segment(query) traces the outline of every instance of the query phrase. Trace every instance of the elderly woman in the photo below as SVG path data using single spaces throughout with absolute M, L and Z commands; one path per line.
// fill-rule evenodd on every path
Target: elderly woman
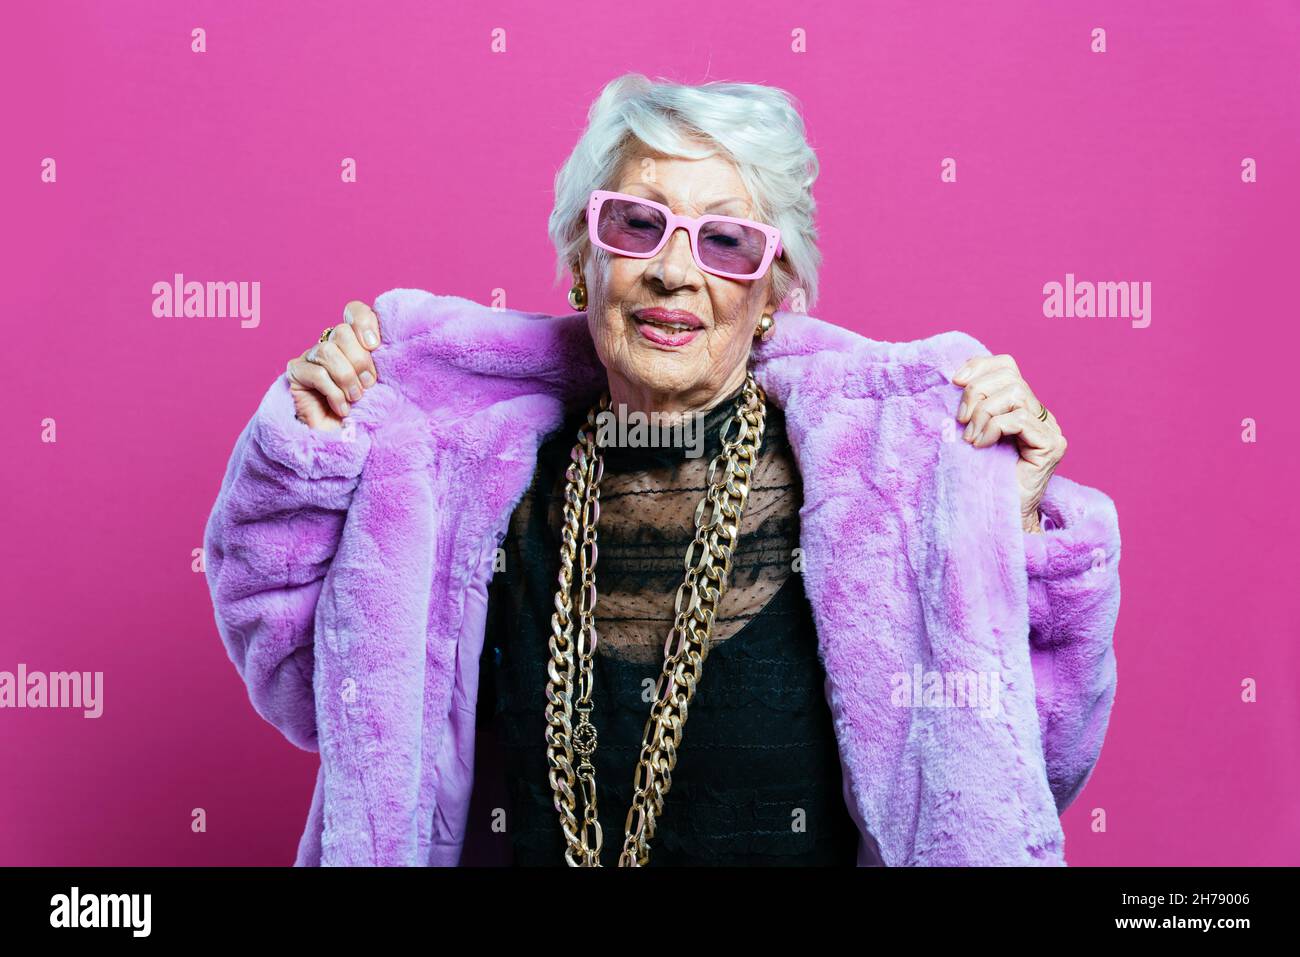
M 1080 791 L 1098 758 L 1114 694 L 1119 538 L 1115 507 L 1103 493 L 1053 474 L 1067 443 L 1013 360 L 956 331 L 902 344 L 867 339 L 807 315 L 818 296 L 812 185 L 818 166 L 790 97 L 767 86 L 727 83 L 687 86 L 630 75 L 611 82 L 591 108 L 589 126 L 558 175 L 550 229 L 575 312 L 557 317 L 481 306 L 463 298 L 393 289 L 368 308 L 357 302 L 274 382 L 237 443 L 205 532 L 206 566 L 220 634 L 258 712 L 322 762 L 297 864 L 457 865 L 470 828 L 499 834 L 518 864 L 593 866 L 733 864 L 1063 864 L 1060 813 Z M 479 739 L 500 747 L 507 806 L 469 817 Z

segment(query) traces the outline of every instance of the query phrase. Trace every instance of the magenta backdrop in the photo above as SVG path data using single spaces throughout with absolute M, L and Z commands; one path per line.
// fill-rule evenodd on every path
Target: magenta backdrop
M 545 229 L 554 174 L 583 127 L 589 103 L 607 80 L 629 69 L 689 82 L 722 79 L 773 83 L 799 98 L 824 171 L 815 188 L 825 261 L 819 317 L 879 339 L 914 339 L 957 327 L 1012 356 L 1062 423 L 1071 445 L 1059 473 L 1105 490 L 1117 503 L 1123 536 L 1122 601 L 1116 637 L 1119 683 L 1109 734 L 1093 779 L 1064 818 L 1071 864 L 1294 864 L 1300 862 L 1300 685 L 1296 567 L 1295 283 L 1300 182 L 1300 7 L 1295 3 L 839 3 L 655 4 L 40 2 L 7 11 L 0 68 L 5 90 L 0 180 L 4 193 L 7 403 L 1 421 L 7 520 L 1 554 L 0 669 L 103 671 L 104 716 L 54 710 L 0 710 L 0 864 L 289 864 L 305 820 L 317 763 L 256 716 L 217 636 L 205 580 L 192 564 L 233 443 L 270 381 L 352 300 L 404 285 L 486 301 L 503 288 L 511 308 L 567 313 Z M 154 317 L 152 285 L 179 272 L 192 279 L 261 282 L 261 321 Z M 1043 283 L 1079 279 L 1151 282 L 1151 322 L 1043 316 Z M 342 158 L 356 158 L 358 182 L 341 182 Z M 206 53 L 191 52 L 192 28 L 206 30 Z M 192 809 L 206 810 L 207 832 L 191 832 Z M 957 182 L 940 180 L 944 158 L 957 161 Z M 491 52 L 493 29 L 505 30 L 506 53 Z M 1092 52 L 1095 27 L 1106 29 L 1106 53 Z M 44 158 L 56 160 L 56 182 L 41 181 Z M 1243 442 L 1243 419 L 1256 420 L 1257 442 Z M 1257 702 L 1243 702 L 1243 680 L 1257 681 Z M 42 441 L 44 419 L 55 419 L 57 442 Z M 1257 182 L 1242 181 L 1244 159 L 1256 161 Z

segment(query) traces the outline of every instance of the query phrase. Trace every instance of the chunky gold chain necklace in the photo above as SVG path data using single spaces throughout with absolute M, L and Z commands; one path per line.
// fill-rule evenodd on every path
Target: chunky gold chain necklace
M 675 596 L 675 620 L 665 643 L 665 657 L 633 781 L 634 793 L 625 826 L 625 842 L 617 866 L 646 866 L 650 843 L 669 791 L 691 699 L 710 648 L 714 617 L 728 586 L 734 548 L 765 426 L 765 394 L 748 372 L 737 409 L 721 430 L 722 450 L 708 465 L 708 488 L 695 513 L 696 534 L 685 555 L 685 577 Z M 594 618 L 600 481 L 603 476 L 603 458 L 595 442 L 597 416 L 610 407 L 608 392 L 590 411 L 579 433 L 566 474 L 559 585 L 555 598 L 546 694 L 548 776 L 567 846 L 564 857 L 570 866 L 599 866 L 603 835 L 597 815 L 594 756 L 598 736 L 588 717 L 592 709 L 593 655 L 597 640 Z M 576 641 L 572 599 L 575 555 L 580 567 Z M 580 782 L 584 806 L 580 832 L 575 805 L 575 779 Z M 572 723 L 575 707 L 580 715 L 576 726 Z

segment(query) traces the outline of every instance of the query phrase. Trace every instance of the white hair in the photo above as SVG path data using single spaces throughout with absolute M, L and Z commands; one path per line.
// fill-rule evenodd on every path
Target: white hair
M 652 81 L 640 73 L 628 73 L 609 82 L 589 109 L 588 126 L 555 177 L 555 201 L 547 229 L 557 253 L 556 282 L 572 283 L 572 269 L 588 241 L 585 214 L 591 190 L 615 188 L 614 179 L 623 163 L 639 149 L 682 158 L 702 158 L 719 152 L 734 163 L 754 203 L 754 217 L 781 230 L 785 258 L 773 260 L 772 280 L 777 297 L 782 304 L 797 287 L 803 290 L 802 308 L 811 312 L 816 303 L 821 254 L 816 245 L 815 206 L 811 188 L 819 172 L 819 161 L 806 139 L 804 123 L 793 96 L 778 88 L 757 84 L 716 81 L 694 86 L 665 80 Z M 691 140 L 710 139 L 717 149 L 692 147 Z

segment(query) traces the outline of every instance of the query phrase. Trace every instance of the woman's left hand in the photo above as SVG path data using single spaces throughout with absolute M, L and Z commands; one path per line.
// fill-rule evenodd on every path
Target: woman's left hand
M 1005 354 L 992 356 L 973 356 L 960 367 L 950 381 L 965 388 L 956 418 L 967 425 L 963 438 L 977 447 L 988 447 L 1008 435 L 1014 435 L 1020 457 L 1017 466 L 1023 528 L 1028 532 L 1041 532 L 1039 509 L 1048 481 L 1067 448 L 1067 442 L 1054 416 L 1049 411 L 1045 420 L 1039 418 L 1042 406 L 1020 373 L 1013 357 Z

